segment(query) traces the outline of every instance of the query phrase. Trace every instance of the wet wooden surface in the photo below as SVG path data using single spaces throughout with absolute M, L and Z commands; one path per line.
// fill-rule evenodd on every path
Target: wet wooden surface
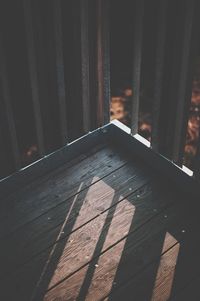
M 168 180 L 156 173 L 135 156 L 130 157 L 113 147 L 103 145 L 81 156 L 33 182 L 2 201 L 0 215 L 0 233 L 1 237 L 0 260 L 1 267 L 0 272 L 0 300 L 18 301 L 41 300 L 49 301 L 86 300 L 128 300 L 145 301 L 154 300 L 158 301 L 173 300 L 199 300 L 199 294 L 198 287 L 200 283 L 199 273 L 200 263 L 199 255 L 200 247 L 198 205 L 189 195 L 183 194 Z

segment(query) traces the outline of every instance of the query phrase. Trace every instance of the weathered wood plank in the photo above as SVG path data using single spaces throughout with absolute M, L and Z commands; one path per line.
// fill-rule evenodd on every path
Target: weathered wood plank
M 122 199 L 141 187 L 149 181 L 149 176 L 146 172 L 131 164 L 121 167 L 101 180 L 94 177 L 93 181 L 95 184 L 84 190 L 76 196 L 71 198 L 55 207 L 24 227 L 13 233 L 4 239 L 4 243 L 0 251 L 0 258 L 5 258 L 1 263 L 1 271 L 10 269 L 14 270 L 16 266 L 19 266 L 28 260 L 33 256 L 39 253 L 43 250 L 49 247 L 60 239 L 65 237 L 75 230 L 96 217 L 109 208 L 110 204 L 108 200 L 113 198 L 112 205 L 113 205 L 122 200 Z M 77 221 L 77 215 L 79 215 L 78 222 Z M 13 247 L 15 251 L 13 254 Z
M 140 286 L 144 275 L 147 290 L 152 292 L 153 282 L 156 278 L 152 276 L 152 281 L 148 282 L 149 276 L 155 275 L 158 269 L 159 261 L 153 257 L 149 257 L 152 253 L 154 257 L 156 250 L 160 250 L 159 245 L 163 232 L 147 223 L 151 220 L 167 206 L 170 206 L 172 202 L 185 199 L 182 195 L 178 196 L 170 181 L 163 186 L 157 181 L 149 184 L 147 191 L 142 190 L 138 193 L 132 194 L 132 190 L 126 191 L 130 188 L 129 184 L 134 180 L 131 176 L 131 163 L 126 164 L 127 158 L 118 154 L 112 158 L 117 149 L 106 148 L 98 152 L 92 156 L 92 168 L 89 167 L 90 162 L 89 158 L 85 158 L 76 164 L 76 160 L 67 167 L 62 167 L 61 172 L 57 170 L 50 175 L 46 175 L 46 180 L 40 186 L 38 191 L 42 194 L 47 179 L 52 186 L 52 194 L 55 183 L 57 183 L 59 188 L 63 188 L 63 200 L 57 204 L 54 208 L 50 208 L 52 215 L 44 214 L 47 218 L 48 225 L 43 237 L 38 233 L 40 238 L 37 243 L 31 246 L 31 238 L 25 248 L 30 250 L 36 248 L 47 242 L 49 238 L 48 233 L 54 233 L 54 238 L 59 240 L 57 244 L 51 246 L 9 276 L 8 281 L 11 289 L 1 298 L 4 300 L 12 300 L 15 295 L 15 301 L 18 295 L 20 300 L 29 300 L 32 293 L 37 292 L 34 296 L 37 301 L 39 300 L 40 292 L 46 289 L 50 284 L 52 286 L 47 295 L 62 287 L 61 294 L 66 294 L 66 283 L 71 283 L 69 293 L 76 289 L 84 284 L 84 288 L 90 288 L 88 298 L 103 291 L 104 284 L 106 285 L 105 290 L 109 291 L 109 278 L 104 270 L 99 269 L 99 267 L 104 267 L 104 259 L 111 258 L 111 271 L 113 268 L 113 276 L 116 269 L 116 263 L 115 258 L 119 260 L 122 252 L 122 258 L 128 258 L 126 251 L 132 247 L 126 248 L 129 240 L 122 242 L 129 232 L 131 236 L 142 228 L 141 232 L 138 238 L 142 240 L 144 235 L 154 235 L 147 245 L 143 246 L 143 250 L 148 250 L 148 256 L 141 252 L 146 260 L 138 258 L 138 241 L 134 248 L 133 264 L 129 260 L 121 262 L 117 274 L 124 279 L 134 279 L 133 287 L 135 288 L 134 294 L 144 294 L 144 289 Z M 174 238 L 181 242 L 181 250 L 185 250 L 181 260 L 184 264 L 177 269 L 179 276 L 175 283 L 175 287 L 178 291 L 187 284 L 191 275 L 195 276 L 199 272 L 198 257 L 200 247 L 195 245 L 196 235 L 198 238 L 198 223 L 193 222 L 195 218 L 195 201 L 189 208 L 187 203 L 183 202 L 176 205 L 178 209 L 172 211 L 178 217 L 174 219 L 175 223 L 175 227 L 162 227 L 171 234 L 171 238 L 166 240 L 169 243 L 174 242 Z M 76 188 L 76 197 L 70 199 L 68 195 L 71 205 L 79 203 L 78 196 L 88 192 L 86 206 L 82 206 L 78 216 L 76 211 L 70 217 L 66 214 L 69 209 L 60 205 L 66 203 L 65 192 L 63 185 L 71 192 L 71 185 L 68 181 L 71 176 L 71 172 L 74 179 L 72 186 L 79 187 L 75 177 L 83 168 L 81 177 L 79 177 L 79 184 L 85 180 L 85 170 L 87 170 L 86 182 L 90 183 L 84 188 L 85 192 L 78 193 Z M 151 165 L 155 157 L 150 149 L 143 150 L 144 146 L 139 147 L 137 143 L 130 143 L 128 148 L 125 140 L 118 128 L 116 135 L 120 140 L 127 157 L 127 153 L 134 155 L 134 161 L 137 161 L 140 154 L 142 158 L 141 150 L 143 151 L 148 150 L 149 154 L 148 159 L 151 158 Z M 66 222 L 70 228 L 70 222 L 72 230 L 76 230 L 71 235 L 60 225 L 56 228 L 56 219 L 61 218 L 63 224 L 65 216 L 67 218 Z M 31 228 L 31 221 L 29 231 L 14 233 L 23 239 L 23 233 L 33 235 L 33 238 L 37 236 L 36 229 L 33 228 L 38 224 L 33 223 Z M 154 296 L 159 296 L 159 286 L 165 295 L 167 292 L 165 282 L 161 280 L 155 288 Z M 139 271 L 147 265 L 147 274 L 138 272 L 138 281 L 133 273 L 137 270 L 131 268 L 135 263 L 138 267 Z M 145 173 L 147 168 L 152 172 L 151 168 L 144 167 L 141 161 L 132 165 L 137 167 L 138 172 Z M 87 189 L 97 174 L 97 178 L 102 171 L 102 181 L 93 181 L 92 189 L 90 197 Z M 180 227 L 176 225 L 181 225 L 182 229 L 191 234 L 194 229 L 191 239 L 181 240 L 185 237 L 185 233 L 180 231 Z M 116 169 L 115 164 L 118 164 L 117 170 L 124 170 L 123 177 L 118 179 L 117 171 L 113 172 Z M 24 191 L 28 199 L 28 191 L 33 193 L 33 186 L 37 191 L 37 186 L 30 185 L 28 189 Z M 192 218 L 193 226 L 192 231 L 188 231 L 187 215 L 189 220 Z M 171 279 L 172 272 L 169 268 L 169 273 L 165 273 L 165 266 L 162 274 L 166 276 L 165 279 Z M 162 166 L 166 167 L 170 164 L 163 158 L 159 157 Z M 6 281 L 7 273 L 5 272 L 2 276 L 2 287 Z M 165 257 L 164 261 L 176 257 L 176 249 L 173 249 L 174 253 L 169 258 Z M 16 201 L 20 204 L 20 195 L 23 199 L 24 192 L 17 196 Z M 96 280 L 101 281 L 102 281 L 100 288 L 95 283 Z M 80 282 L 85 276 L 87 273 L 87 282 Z M 76 274 L 81 276 L 77 285 L 76 279 Z M 172 218 L 167 216 L 161 216 L 163 220 Z M 117 252 L 118 256 L 112 253 L 112 247 Z M 51 223 L 52 221 L 55 232 L 51 231 Z M 80 295 L 80 300 L 85 293 L 83 289 Z M 99 189 L 94 189 L 95 184 L 99 184 Z M 44 198 L 50 198 L 49 194 L 44 194 Z M 94 276 L 94 281 L 91 287 L 89 285 Z M 101 164 L 97 164 L 99 154 Z M 38 210 L 39 202 L 33 210 Z M 14 212 L 9 212 L 9 205 L 7 213 L 11 213 L 14 217 Z M 26 254 L 26 250 L 22 250 L 22 255 Z M 108 257 L 103 256 L 106 253 L 111 255 Z M 0 213 L 5 220 L 6 216 L 2 213 Z M 25 214 L 22 210 L 21 214 L 26 218 Z M 178 224 L 181 217 L 183 223 Z M 112 287 L 114 292 L 115 286 L 115 282 Z M 136 241 L 131 238 L 130 243 Z M 104 276 L 107 281 L 101 280 Z M 52 197 L 51 201 L 54 202 L 55 198 Z M 123 282 L 120 290 L 124 288 Z M 114 166 L 109 163 L 114 161 Z M 45 228 L 45 223 L 40 225 Z M 155 234 L 154 229 L 160 234 Z M 8 263 L 9 268 L 13 263 Z M 111 175 L 117 175 L 112 179 Z M 132 218 L 133 212 L 133 223 L 131 226 Z M 182 213 L 186 215 L 182 219 Z M 154 259 L 154 265 L 150 262 Z M 0 294 L 4 295 L 4 289 Z M 145 224 L 149 226 L 144 229 Z M 181 232 L 181 236 L 179 239 L 179 232 Z M 56 298 L 60 295 L 58 291 Z M 103 194 L 100 193 L 103 187 Z M 186 250 L 192 246 L 191 250 Z M 21 257 L 16 256 L 16 260 Z M 100 256 L 99 262 L 96 260 Z M 148 266 L 153 266 L 150 270 Z M 78 274 L 80 269 L 82 274 Z M 107 149 L 107 155 L 104 153 Z M 132 283 L 129 288 L 132 289 Z M 126 197 L 123 201 L 121 198 Z M 9 246 L 14 249 L 13 245 Z M 175 266 L 172 264 L 171 269 Z M 180 277 L 183 273 L 184 277 Z M 135 139 L 129 136 L 134 141 Z
M 104 149 L 106 145 L 100 143 L 100 144 L 92 148 L 92 149 L 82 153 L 73 158 L 66 161 L 61 165 L 55 167 L 48 172 L 44 174 L 38 174 L 38 177 L 33 180 L 29 182 L 25 183 L 23 187 L 19 187 L 19 189 L 14 192 L 13 192 L 7 196 L 3 197 L 2 198 L 0 205 L 4 202 L 7 203 L 19 197 L 28 191 L 34 190 L 40 187 L 47 181 L 51 178 L 55 178 L 57 174 L 58 175 L 64 173 L 66 169 L 70 168 L 98 152 Z M 17 176 L 17 173 L 11 176 Z M 4 208 L 4 205 L 1 207 Z M 48 163 L 51 164 L 51 162 Z
M 109 293 L 111 289 L 129 280 L 131 276 L 135 275 L 142 270 L 144 266 L 150 262 L 162 253 L 167 250 L 177 242 L 175 238 L 168 234 L 163 249 L 163 243 L 167 229 L 175 229 L 176 235 L 180 240 L 183 235 L 181 231 L 183 226 L 187 222 L 186 217 L 187 216 L 186 212 L 177 218 L 177 214 L 179 211 L 179 204 L 176 204 L 163 212 L 145 224 L 136 231 L 132 232 L 129 236 L 124 238 L 111 248 L 109 249 L 98 258 L 82 269 L 48 292 L 45 300 L 56 300 L 56 297 L 60 297 L 63 300 L 70 300 L 70 298 L 78 300 L 101 300 Z M 134 218 L 137 218 L 137 206 L 133 220 L 133 227 L 134 225 Z
M 7 197 L 13 194 L 14 195 L 25 186 L 36 181 L 48 173 L 50 173 L 56 169 L 58 169 L 70 161 L 86 153 L 88 153 L 95 148 L 100 146 L 106 143 L 107 133 L 107 128 L 110 126 L 108 125 L 100 129 L 95 130 L 91 133 L 87 134 L 68 144 L 68 145 L 61 148 L 28 166 L 0 181 L 0 189 L 1 201 Z
M 140 227 L 144 223 L 157 214 L 161 210 L 172 202 L 167 194 L 163 196 L 158 193 L 158 188 L 152 184 L 140 189 L 140 196 L 137 192 L 129 196 L 118 205 L 113 206 L 108 210 L 96 218 L 61 241 L 56 245 L 34 259 L 23 267 L 13 275 L 15 285 L 21 287 L 22 293 L 25 299 L 28 299 L 28 295 L 32 292 L 34 287 L 39 293 L 50 285 L 51 281 L 51 286 L 74 273 L 80 268 L 89 262 L 92 258 L 96 257 L 128 234 L 128 232 L 134 231 Z M 139 213 L 135 216 L 133 216 L 135 208 Z M 35 300 L 38 300 L 38 294 L 35 295 Z M 108 199 L 108 202 L 112 203 L 112 199 Z M 43 276 L 39 280 L 39 275 Z M 47 266 L 44 265 L 48 262 Z
M 169 248 L 169 251 L 165 250 L 161 252 L 162 256 L 157 258 L 157 260 L 153 260 L 141 273 L 131 279 L 124 285 L 114 291 L 113 295 L 109 296 L 107 300 L 121 300 L 122 296 L 128 300 L 133 300 L 134 298 L 138 298 L 138 300 L 168 300 L 176 292 L 186 285 L 191 278 L 195 277 L 195 275 L 199 274 L 199 261 L 200 241 L 198 234 L 199 221 L 197 215 L 194 222 L 195 213 L 193 211 L 193 215 L 188 217 L 191 222 L 183 224 L 184 228 L 180 229 L 182 233 L 182 238 L 180 238 L 178 234 L 172 230 L 168 232 L 177 242 Z M 145 290 L 144 287 L 144 282 L 145 284 Z M 177 218 L 178 214 L 176 214 Z
M 125 159 L 113 150 L 108 148 L 101 150 L 100 151 L 71 167 L 63 170 L 60 174 L 55 171 L 55 175 L 47 176 L 48 180 L 41 185 L 37 185 L 19 193 L 19 195 L 8 202 L 6 202 L 2 205 L 0 224 L 1 225 L 0 232 L 0 236 L 6 235 L 43 214 L 50 209 L 80 192 L 82 190 L 90 186 L 94 177 L 102 178 L 117 168 L 125 164 Z

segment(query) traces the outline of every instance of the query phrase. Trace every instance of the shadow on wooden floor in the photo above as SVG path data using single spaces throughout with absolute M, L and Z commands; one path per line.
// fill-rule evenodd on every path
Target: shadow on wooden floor
M 200 242 L 198 231 L 198 205 L 189 206 L 192 201 L 178 192 L 170 181 L 161 180 L 147 170 L 148 169 L 135 161 L 127 164 L 122 164 L 104 177 L 98 171 L 86 185 L 82 180 L 73 196 L 49 210 L 31 222 L 25 230 L 14 233 L 13 240 L 8 240 L 5 251 L 8 252 L 8 260 L 3 262 L 2 284 L 3 300 L 37 300 L 54 301 L 52 300 L 100 300 L 104 298 L 111 300 L 135 300 L 139 301 L 158 300 L 167 300 L 175 298 L 188 283 L 199 275 L 200 261 L 199 262 Z M 31 236 L 23 245 L 24 231 L 29 231 Z M 8 250 L 8 246 L 13 247 L 13 241 L 22 247 Z

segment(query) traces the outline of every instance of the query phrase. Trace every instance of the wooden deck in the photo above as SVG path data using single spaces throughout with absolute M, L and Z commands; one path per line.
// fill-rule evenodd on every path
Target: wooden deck
M 182 193 L 170 180 L 157 173 L 136 156 L 129 156 L 115 147 L 102 144 L 66 163 L 13 193 L 1 201 L 0 220 L 0 235 L 1 239 L 0 258 L 1 262 L 0 266 L 1 280 L 0 301 L 18 301 L 41 300 L 48 301 L 89 300 L 93 301 L 102 300 L 163 301 L 167 300 L 194 301 L 200 301 L 200 240 L 199 229 L 200 223 L 198 205 L 189 194 Z

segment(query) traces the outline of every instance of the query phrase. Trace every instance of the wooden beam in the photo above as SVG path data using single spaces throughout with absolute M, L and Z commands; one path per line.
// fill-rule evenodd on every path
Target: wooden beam
M 90 77 L 89 70 L 89 23 L 88 0 L 81 0 L 81 52 L 82 84 L 82 96 L 83 118 L 83 129 L 85 133 L 89 132 L 91 129 L 91 118 L 90 97 L 90 86 L 89 75 Z
M 196 28 L 199 26 L 194 26 L 194 22 L 197 23 L 197 17 L 195 13 L 196 0 L 192 2 L 188 0 L 184 0 L 180 6 L 178 2 L 168 2 L 169 7 L 170 21 L 168 18 L 167 31 L 167 41 L 165 44 L 165 58 L 163 76 L 164 74 L 164 79 L 162 83 L 163 87 L 162 99 L 159 110 L 159 138 L 157 142 L 157 146 L 154 145 L 160 153 L 173 161 L 180 166 L 182 166 L 184 147 L 186 136 L 187 124 L 189 112 L 189 107 L 191 99 L 192 79 L 193 60 L 195 57 L 195 44 Z M 155 136 L 152 142 L 154 141 L 155 144 Z
M 97 0 L 97 58 L 97 71 L 98 93 L 98 117 L 97 115 L 98 122 L 98 126 L 108 123 L 110 120 L 110 54 L 109 50 L 110 46 L 109 35 L 109 0 Z
M 3 101 L 5 105 L 5 111 L 8 123 L 8 129 L 10 137 L 12 151 L 16 170 L 20 169 L 21 165 L 20 151 L 19 148 L 16 129 L 13 113 L 11 102 L 11 99 L 9 87 L 7 72 L 6 60 L 5 53 L 3 48 L 3 44 L 2 37 L 0 37 L 0 66 L 1 64 L 0 73 L 0 78 L 2 85 L 2 91 Z
M 144 4 L 144 0 L 136 0 L 135 10 L 135 14 L 134 19 L 135 17 L 134 30 L 134 43 L 133 64 L 133 70 L 132 87 L 133 93 L 132 102 L 131 123 L 131 134 L 135 135 L 138 131 L 139 109 L 140 88 L 141 72 L 142 52 L 143 30 Z
M 157 34 L 156 55 L 155 78 L 154 91 L 154 95 L 152 115 L 152 127 L 151 144 L 153 149 L 157 151 L 159 150 L 159 145 L 160 135 L 159 130 L 160 126 L 159 125 L 161 109 L 162 95 L 163 91 L 164 71 L 164 65 L 165 55 L 166 47 L 165 49 L 166 42 L 167 20 L 167 0 L 164 0 L 159 2 L 158 17 L 157 27 L 158 29 Z
M 54 25 L 55 48 L 56 56 L 56 70 L 57 86 L 57 90 L 59 105 L 60 119 L 61 135 L 62 143 L 64 146 L 67 142 L 68 137 L 67 124 L 67 117 L 66 98 L 65 83 L 64 68 L 63 47 L 62 25 L 61 3 L 60 0 L 53 0 Z
M 193 37 L 193 28 L 195 12 L 195 0 L 189 0 L 191 1 L 186 1 L 186 5 L 185 10 L 186 10 L 186 14 L 184 22 L 184 33 L 182 46 L 181 61 L 179 76 L 177 102 L 176 117 L 174 131 L 173 149 L 172 158 L 178 164 L 182 165 L 184 152 L 184 148 L 186 140 L 187 125 L 188 121 L 189 113 L 189 107 L 191 102 L 193 67 L 193 53 L 194 43 L 192 39 Z
M 40 105 L 39 88 L 38 82 L 37 65 L 36 54 L 34 38 L 33 25 L 32 19 L 31 0 L 25 0 L 23 1 L 24 11 L 24 16 L 26 35 L 27 44 L 28 60 L 29 69 L 30 77 L 30 81 L 32 97 L 34 112 L 36 130 L 37 140 L 39 151 L 40 156 L 43 156 L 45 152 L 43 129 L 41 111 Z

